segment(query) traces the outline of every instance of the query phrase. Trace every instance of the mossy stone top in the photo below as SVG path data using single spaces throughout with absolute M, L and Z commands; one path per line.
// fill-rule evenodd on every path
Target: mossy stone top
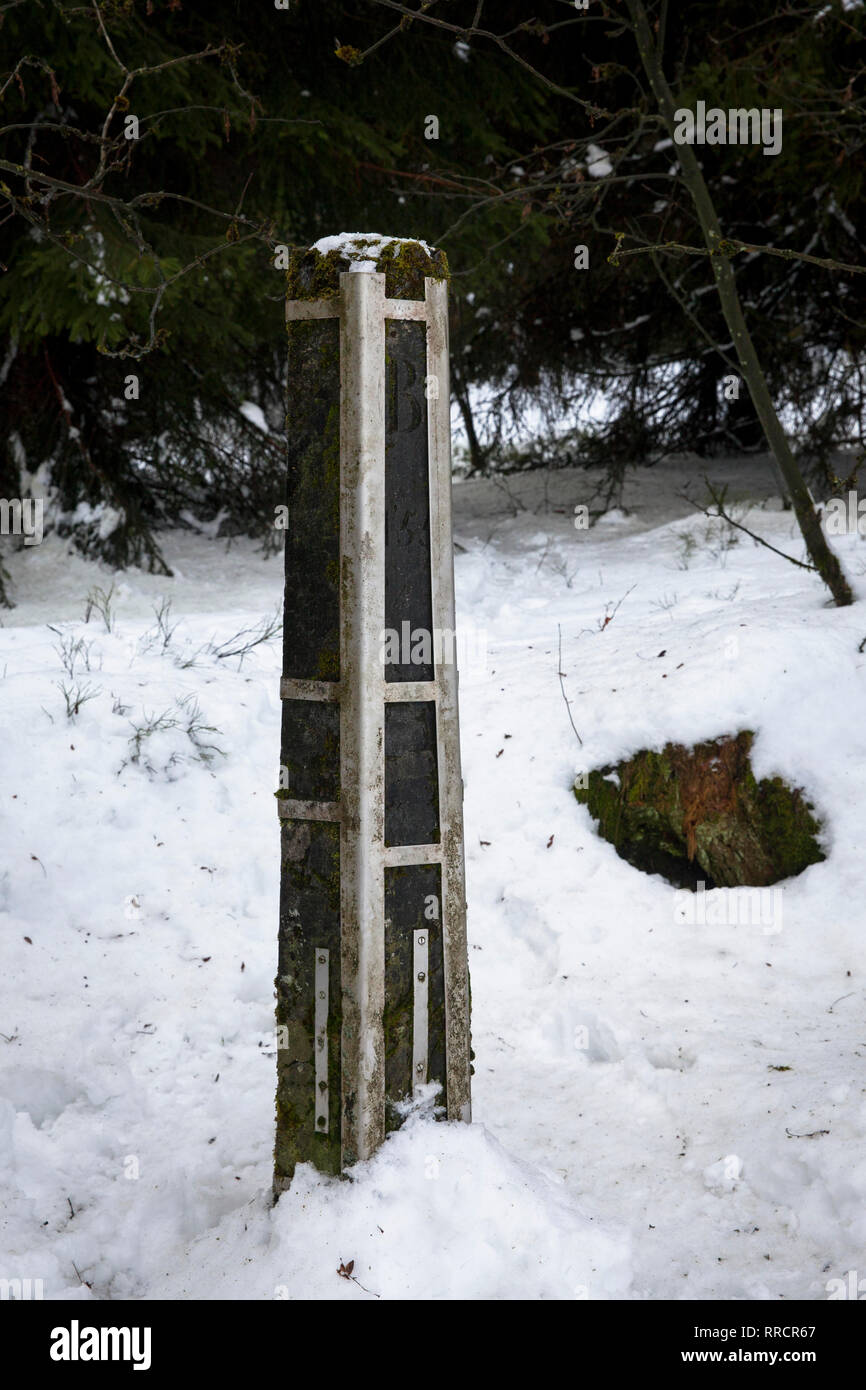
M 431 248 L 423 242 L 358 233 L 325 238 L 310 248 L 294 248 L 290 254 L 287 275 L 287 295 L 290 300 L 328 299 L 339 295 L 339 274 L 348 271 L 376 271 L 386 275 L 385 296 L 394 299 L 424 299 L 424 277 L 440 280 L 449 278 L 447 259 L 443 251 Z

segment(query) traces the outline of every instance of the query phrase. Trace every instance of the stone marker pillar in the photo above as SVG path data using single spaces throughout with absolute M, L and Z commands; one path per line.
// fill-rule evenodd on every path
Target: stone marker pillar
M 332 1174 L 371 1154 L 401 1118 L 396 1106 L 427 1081 L 440 1082 L 448 1119 L 470 1120 L 470 1056 L 462 808 L 454 619 L 446 257 L 418 243 L 359 237 L 293 253 L 288 274 L 288 461 L 280 812 L 281 878 L 277 1003 L 278 1069 L 275 1192 L 284 1190 L 301 1160 Z

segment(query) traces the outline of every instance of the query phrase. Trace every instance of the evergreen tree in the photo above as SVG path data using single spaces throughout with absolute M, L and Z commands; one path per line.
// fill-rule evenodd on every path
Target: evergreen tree
M 283 488 L 284 287 L 275 251 L 347 227 L 429 237 L 428 208 L 392 170 L 417 169 L 416 183 L 432 181 L 436 142 L 425 139 L 428 113 L 448 109 L 450 150 L 460 147 L 464 167 L 483 171 L 488 159 L 507 157 L 515 129 L 545 132 L 546 102 L 495 59 L 468 68 L 451 44 L 435 43 L 420 67 L 407 50 L 357 68 L 354 42 L 370 36 L 370 7 L 323 3 L 280 11 L 217 0 L 207 5 L 127 1 L 85 7 L 58 1 L 7 10 L 1 36 L 8 59 L 3 63 L 0 192 L 7 213 L 0 227 L 0 357 L 5 375 L 0 417 L 5 444 L 0 461 L 0 492 L 10 497 L 36 488 L 53 496 L 51 523 L 84 551 L 115 565 L 138 563 L 165 570 L 157 529 L 167 523 L 201 526 L 220 518 L 221 534 L 243 531 L 274 544 L 273 514 Z
M 283 287 L 273 250 L 345 229 L 387 231 L 444 246 L 452 265 L 452 377 L 477 469 L 509 461 L 508 424 L 532 406 L 559 423 L 558 442 L 512 462 L 606 462 L 612 496 L 627 464 L 690 446 L 705 452 L 762 446 L 762 433 L 749 399 L 726 400 L 720 384 L 734 363 L 708 260 L 673 248 L 699 245 L 691 200 L 657 114 L 637 100 L 634 40 L 618 21 L 624 6 L 579 12 L 558 0 L 541 0 L 530 20 L 520 0 L 478 7 L 477 0 L 456 0 L 416 15 L 395 0 L 319 0 L 280 10 L 225 1 L 105 0 L 90 7 L 61 0 L 6 7 L 0 29 L 0 496 L 43 491 L 54 499 L 47 521 L 86 552 L 110 562 L 164 568 L 158 532 L 163 524 L 212 525 L 274 544 L 273 509 L 281 494 L 283 463 Z M 863 111 L 856 80 L 864 60 L 865 13 L 832 0 L 817 13 L 779 8 L 759 18 L 744 0 L 719 8 L 685 0 L 664 34 L 666 67 L 682 100 L 784 108 L 783 151 L 771 159 L 752 147 L 701 149 L 704 171 L 730 245 L 784 246 L 796 255 L 736 254 L 732 263 L 769 388 L 827 491 L 834 448 L 862 435 L 866 280 L 837 266 L 861 260 Z M 496 430 L 484 439 L 472 407 L 481 386 L 493 402 Z M 601 424 L 587 425 L 587 406 L 601 392 L 611 408 Z M 823 271 L 797 257 L 805 250 L 838 267 Z M 591 274 L 576 268 L 577 247 L 585 245 Z

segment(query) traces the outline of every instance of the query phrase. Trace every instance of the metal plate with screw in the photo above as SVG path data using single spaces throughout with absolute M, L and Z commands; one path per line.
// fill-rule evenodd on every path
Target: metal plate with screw
M 428 935 L 426 930 L 415 931 L 413 958 L 414 984 L 413 1035 L 413 1087 L 417 1087 L 426 1084 L 428 1065 L 428 990 L 429 956 Z
M 329 994 L 329 950 L 318 947 L 315 952 L 315 966 L 314 977 L 315 999 L 314 1027 L 315 1035 L 315 1129 L 318 1134 L 328 1134 L 329 1124 L 328 1055 L 328 1040 L 327 1033 Z

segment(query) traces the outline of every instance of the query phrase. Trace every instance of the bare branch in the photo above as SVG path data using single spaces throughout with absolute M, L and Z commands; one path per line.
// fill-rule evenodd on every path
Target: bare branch
M 716 508 L 716 512 L 711 512 L 696 502 L 684 491 L 678 493 L 681 498 L 710 519 L 723 519 L 726 523 L 750 536 L 756 543 L 768 549 L 798 567 L 816 573 L 816 565 L 800 561 L 780 550 L 730 516 L 725 510 L 723 503 L 724 499 L 709 482 L 705 476 L 704 481 L 711 498 Z

